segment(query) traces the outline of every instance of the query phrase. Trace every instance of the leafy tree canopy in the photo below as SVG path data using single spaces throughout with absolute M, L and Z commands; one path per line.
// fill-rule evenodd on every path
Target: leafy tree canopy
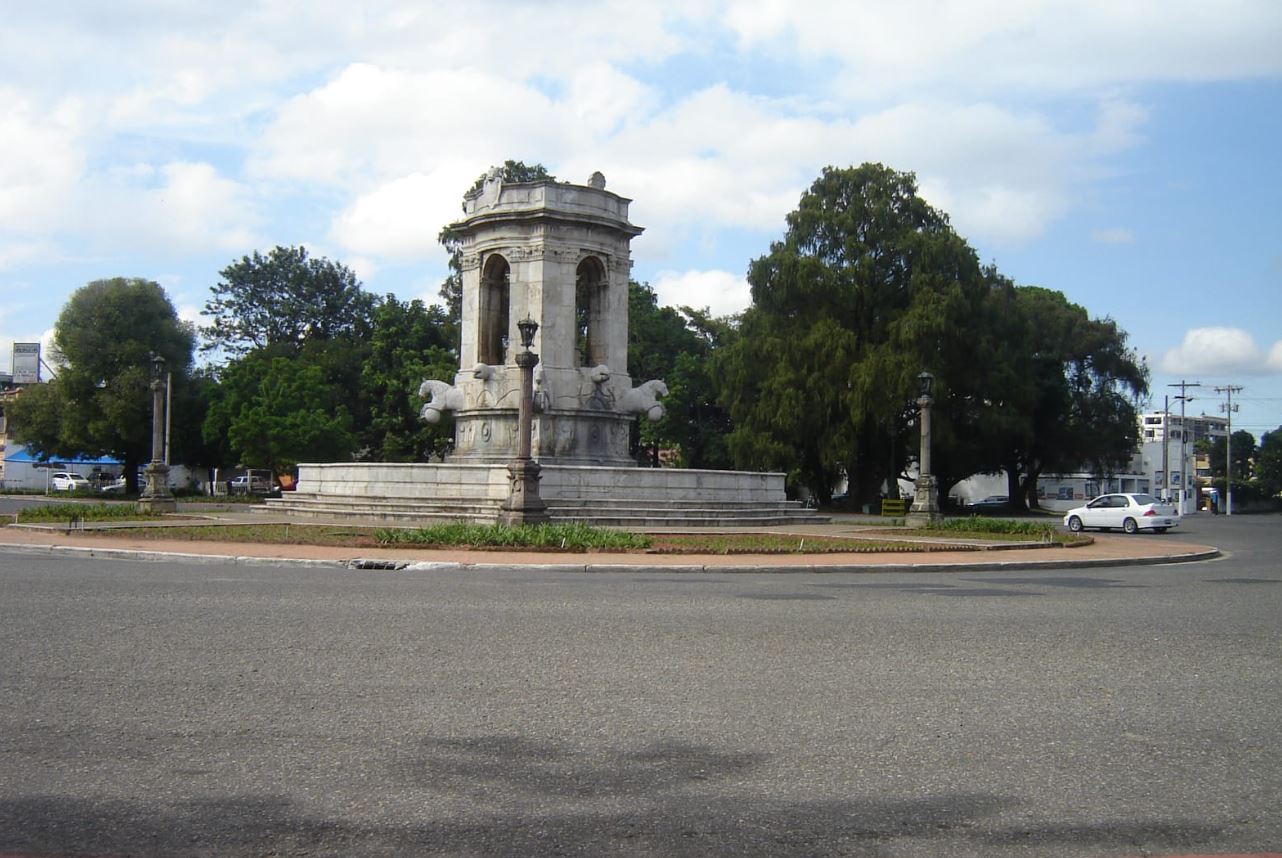
M 1016 506 L 1035 503 L 1037 480 L 1042 473 L 1088 470 L 1105 476 L 1126 468 L 1138 442 L 1138 406 L 1148 391 L 1148 368 L 1127 344 L 1127 335 L 1110 319 L 1092 319 L 1084 308 L 1068 301 L 1062 293 L 1038 287 L 1017 287 L 1002 314 L 1005 343 L 1003 365 L 1009 368 L 994 405 L 1002 413 L 994 435 L 1003 446 L 1002 463 L 1009 481 L 1009 493 Z
M 1256 454 L 1254 466 L 1254 474 L 1264 491 L 1271 496 L 1282 492 L 1282 426 L 1270 432 L 1265 432 L 1261 438 Z
M 247 355 L 226 367 L 202 429 L 207 443 L 216 444 L 224 436 L 239 465 L 284 473 L 302 462 L 348 461 L 356 451 L 357 441 L 346 391 L 328 381 L 321 367 L 301 356 L 285 357 L 262 351 Z
M 368 402 L 369 418 L 361 430 L 362 456 L 379 461 L 414 462 L 444 455 L 452 445 L 452 421 L 430 425 L 419 418 L 422 403 L 416 393 L 423 379 L 451 380 L 459 367 L 455 345 L 457 337 L 443 309 L 415 300 L 403 303 L 388 294 L 375 312 L 369 353 L 362 366 L 360 386 Z
M 54 344 L 62 364 L 56 377 L 47 384 L 29 387 L 8 410 L 18 440 L 45 456 L 108 455 L 121 459 L 132 490 L 138 466 L 151 458 L 152 355 L 161 356 L 179 391 L 187 384 L 195 338 L 190 326 L 180 321 L 165 291 L 155 282 L 134 278 L 115 278 L 91 282 L 73 294 L 55 322 Z
M 299 347 L 308 340 L 322 340 L 367 335 L 376 298 L 362 289 L 354 273 L 341 263 L 309 256 L 305 247 L 275 247 L 265 256 L 256 251 L 222 270 L 220 282 L 210 289 L 213 296 L 205 305 L 204 313 L 212 322 L 201 329 L 208 349 L 220 348 L 232 354 L 243 354 L 251 349 L 279 345 Z
M 898 472 L 918 371 L 931 365 L 940 375 L 948 365 L 941 358 L 962 329 L 955 324 L 973 303 L 982 278 L 974 253 L 951 229 L 946 216 L 918 197 L 915 177 L 875 163 L 853 168 L 826 168 L 787 217 L 787 234 L 748 267 L 754 305 L 744 315 L 737 339 L 721 355 L 717 371 L 724 382 L 723 399 L 736 425 L 728 442 L 739 466 L 791 470 L 824 501 L 843 472 L 850 478 L 852 496 L 869 500 Z
M 1252 477 L 1254 460 L 1257 453 L 1255 437 L 1248 431 L 1244 430 L 1233 431 L 1231 439 L 1232 475 L 1234 481 L 1246 480 Z M 1217 437 L 1211 441 L 1209 456 L 1211 473 L 1214 478 L 1223 479 L 1225 475 L 1228 453 L 1228 445 L 1223 437 Z
M 717 403 L 715 382 L 710 372 L 713 341 L 726 335 L 727 322 L 708 318 L 707 314 L 684 307 L 679 310 L 659 305 L 657 296 L 649 285 L 632 281 L 629 285 L 629 373 L 637 383 L 656 378 L 666 382 L 669 392 L 663 401 L 667 415 L 658 422 L 640 421 L 637 427 L 637 446 L 647 452 L 642 458 L 653 465 L 661 448 L 677 448 L 682 466 L 701 468 L 725 468 L 732 465 L 724 441 L 729 429 L 729 416 Z

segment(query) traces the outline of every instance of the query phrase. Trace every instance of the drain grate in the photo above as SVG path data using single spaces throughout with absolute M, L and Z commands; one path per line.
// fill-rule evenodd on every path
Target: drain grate
M 407 562 L 393 560 L 375 559 L 358 559 L 360 558 L 347 561 L 347 566 L 352 569 L 367 570 L 379 570 L 392 571 L 405 568 L 408 564 Z

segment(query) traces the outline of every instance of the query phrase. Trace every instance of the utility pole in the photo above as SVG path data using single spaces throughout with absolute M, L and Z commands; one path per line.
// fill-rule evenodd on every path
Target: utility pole
M 1226 402 L 1219 407 L 1225 412 L 1227 417 L 1226 456 L 1226 515 L 1232 515 L 1232 462 L 1231 447 L 1232 425 L 1232 413 L 1237 410 L 1239 406 L 1232 404 L 1232 397 L 1235 392 L 1240 392 L 1244 389 L 1242 386 L 1229 385 L 1222 387 L 1214 387 L 1215 392 L 1226 394 Z
M 1186 514 L 1186 489 L 1190 482 L 1188 476 L 1186 456 L 1186 446 L 1187 434 L 1185 414 L 1185 402 L 1192 401 L 1192 397 L 1187 396 L 1187 389 L 1191 387 L 1201 387 L 1200 383 L 1183 381 L 1175 384 L 1168 384 L 1168 387 L 1180 387 L 1181 393 L 1177 398 L 1181 405 L 1180 483 L 1178 513 L 1182 516 Z
M 1169 396 L 1164 396 L 1163 420 L 1162 425 L 1163 429 L 1162 448 L 1162 487 L 1160 497 L 1164 502 L 1169 502 L 1169 465 L 1168 456 L 1170 428 Z

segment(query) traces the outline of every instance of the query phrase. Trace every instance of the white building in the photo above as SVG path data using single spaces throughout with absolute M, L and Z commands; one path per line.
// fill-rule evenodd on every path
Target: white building
M 1194 443 L 1201 440 L 1211 441 L 1228 436 L 1228 422 L 1226 418 L 1206 415 L 1181 415 L 1174 412 L 1152 411 L 1140 415 L 1141 443 L 1161 442 L 1165 439 L 1177 447 L 1181 440 L 1185 441 L 1191 449 Z

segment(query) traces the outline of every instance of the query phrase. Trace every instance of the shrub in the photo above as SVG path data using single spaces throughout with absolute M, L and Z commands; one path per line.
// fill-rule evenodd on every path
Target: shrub
M 954 533 L 978 533 L 1024 535 L 1046 538 L 1056 531 L 1054 525 L 1047 522 L 1022 519 L 1002 519 L 973 516 L 966 518 L 949 518 L 930 523 L 926 529 Z
M 460 523 L 445 523 L 421 529 L 379 529 L 375 537 L 384 545 L 462 546 L 492 548 L 533 548 L 575 551 L 622 549 L 644 549 L 650 546 L 649 538 L 641 534 L 595 528 L 582 524 L 548 524 L 515 526 Z
M 87 521 L 122 520 L 139 519 L 144 517 L 135 503 L 99 503 L 93 504 L 61 503 L 26 507 L 18 512 L 17 522 L 66 522 L 76 519 Z

